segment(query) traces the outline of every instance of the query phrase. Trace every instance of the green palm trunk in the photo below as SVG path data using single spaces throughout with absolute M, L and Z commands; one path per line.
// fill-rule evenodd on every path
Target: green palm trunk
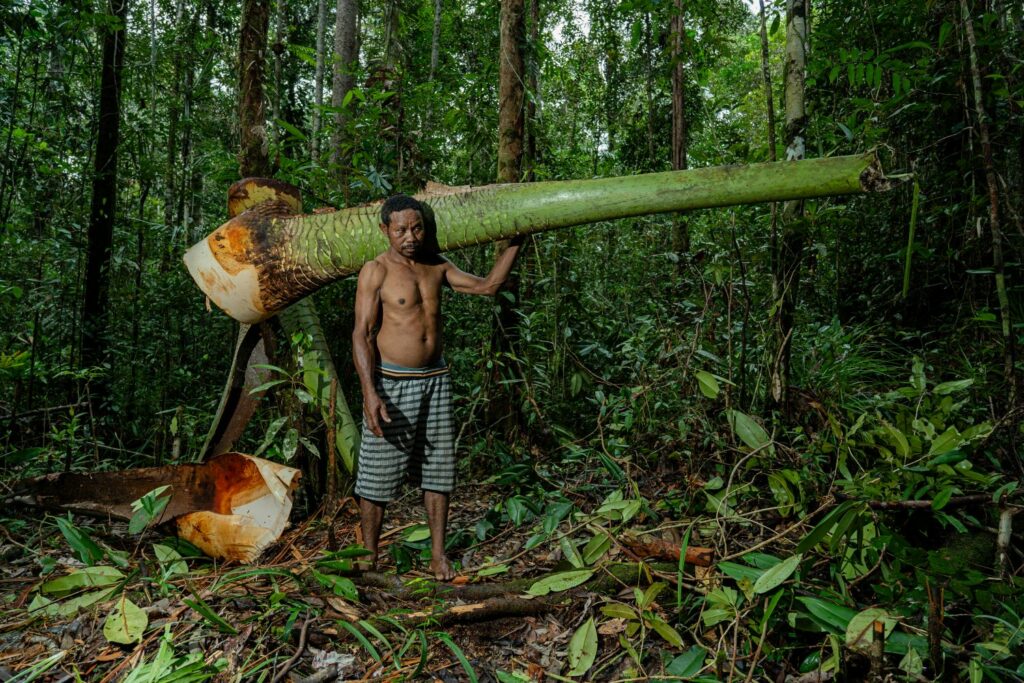
M 581 181 L 563 181 L 456 188 L 434 186 L 418 196 L 435 215 L 437 247 L 445 251 L 541 231 L 627 217 L 684 210 L 861 193 L 886 189 L 892 184 L 882 175 L 873 152 L 857 156 L 710 168 Z M 366 205 L 329 213 L 295 216 L 285 204 L 271 201 L 259 205 L 229 221 L 188 251 L 183 259 L 193 277 L 210 299 L 238 321 L 253 323 L 269 317 L 322 286 L 350 274 L 387 248 L 387 241 L 378 228 L 378 205 Z

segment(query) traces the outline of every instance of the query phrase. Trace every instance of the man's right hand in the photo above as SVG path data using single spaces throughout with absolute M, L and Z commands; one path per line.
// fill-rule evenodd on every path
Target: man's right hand
M 364 415 L 368 426 L 371 432 L 379 437 L 383 437 L 383 432 L 380 421 L 387 423 L 391 422 L 385 404 L 376 392 L 367 392 L 364 397 Z

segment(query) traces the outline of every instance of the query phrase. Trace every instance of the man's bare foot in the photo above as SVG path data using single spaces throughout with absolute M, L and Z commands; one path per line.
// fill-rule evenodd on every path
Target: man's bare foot
M 448 582 L 455 578 L 456 575 L 446 556 L 442 555 L 439 557 L 434 557 L 430 564 L 430 570 L 438 581 Z

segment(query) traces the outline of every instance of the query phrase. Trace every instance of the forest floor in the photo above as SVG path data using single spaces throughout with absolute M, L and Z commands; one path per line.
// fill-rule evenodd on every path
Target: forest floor
M 0 681 L 25 681 L 260 680 L 264 681 L 381 680 L 494 681 L 563 680 L 588 645 L 597 645 L 596 659 L 582 680 L 647 680 L 687 653 L 675 629 L 659 638 L 660 625 L 675 620 L 681 578 L 687 594 L 714 581 L 713 570 L 687 566 L 685 578 L 676 561 L 637 572 L 638 551 L 631 529 L 643 527 L 678 557 L 682 524 L 612 497 L 599 500 L 610 488 L 575 482 L 562 485 L 556 500 L 509 495 L 508 485 L 464 485 L 454 496 L 449 528 L 450 554 L 460 573 L 453 586 L 438 586 L 425 571 L 429 557 L 422 505 L 413 490 L 388 508 L 378 572 L 358 572 L 350 552 L 329 553 L 327 548 L 354 548 L 360 542 L 356 504 L 347 498 L 333 523 L 333 545 L 326 520 L 319 512 L 295 524 L 253 566 L 219 563 L 193 555 L 173 538 L 158 539 L 158 529 L 133 537 L 124 523 L 100 523 L 77 516 L 70 526 L 108 552 L 99 575 L 87 567 L 55 525 L 56 518 L 34 509 L 9 510 L 0 545 Z M 665 583 L 660 606 L 651 595 L 648 619 L 631 622 L 627 608 L 602 619 L 600 606 L 634 600 L 651 581 Z M 548 596 L 525 595 L 533 580 L 554 574 L 584 580 L 578 587 L 554 586 Z M 652 473 L 650 481 L 636 483 L 651 499 L 680 487 Z M 607 570 L 633 562 L 633 580 Z M 623 643 L 636 642 L 637 626 L 644 626 L 636 652 L 629 653 Z M 70 583 L 65 577 L 92 573 L 92 578 Z M 598 617 L 596 633 L 588 617 Z

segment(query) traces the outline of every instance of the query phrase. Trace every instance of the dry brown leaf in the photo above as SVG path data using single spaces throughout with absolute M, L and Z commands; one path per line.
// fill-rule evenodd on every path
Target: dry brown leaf
M 359 610 L 343 600 L 336 597 L 326 597 L 327 604 L 347 621 L 352 622 L 357 622 L 361 617 Z
M 626 631 L 626 620 L 623 618 L 614 618 L 606 621 L 598 627 L 597 632 L 601 635 L 614 635 Z

